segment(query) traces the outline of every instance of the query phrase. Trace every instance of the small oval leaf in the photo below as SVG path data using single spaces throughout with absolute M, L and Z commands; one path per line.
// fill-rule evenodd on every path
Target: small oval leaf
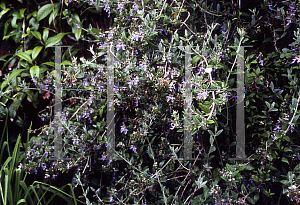
M 200 59 L 202 57 L 198 56 L 194 56 L 192 59 L 192 64 L 193 64 L 197 63 Z

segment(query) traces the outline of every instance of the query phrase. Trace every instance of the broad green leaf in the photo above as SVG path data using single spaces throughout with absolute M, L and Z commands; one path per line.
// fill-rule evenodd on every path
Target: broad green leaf
M 14 110 L 13 103 L 11 103 L 8 110 L 9 116 L 10 118 L 14 118 L 16 115 L 16 111 Z
M 102 117 L 104 106 L 102 106 L 99 111 L 100 118 L 102 118 Z
M 21 116 L 17 116 L 17 119 L 15 121 L 16 125 L 17 125 L 22 128 L 28 125 L 27 124 L 22 118 L 19 117 Z
M 79 29 L 75 31 L 75 37 L 77 41 L 79 40 L 81 35 L 82 29 Z
M 7 9 L 3 9 L 0 13 L 0 19 L 3 18 L 1 17 L 11 9 L 9 8 L 5 8 Z
M 24 13 L 26 9 L 27 8 L 24 8 L 20 9 L 19 13 L 20 15 L 19 16 L 20 18 L 19 19 L 25 18 L 24 17 Z
M 37 31 L 31 31 L 31 32 L 37 39 L 41 40 L 41 33 Z
M 16 55 L 22 59 L 23 59 L 32 64 L 32 60 L 29 55 L 24 52 L 20 52 L 15 54 Z
M 295 174 L 296 173 L 300 173 L 300 162 L 294 169 Z
M 19 26 L 16 24 L 17 18 L 17 16 L 14 16 L 11 22 L 11 26 L 14 28 L 17 28 Z
M 15 111 L 18 111 L 18 109 L 21 104 L 21 100 L 17 98 L 15 98 L 13 102 L 13 106 Z
M 4 2 L 2 2 L 1 1 L 0 6 L 3 10 L 6 9 L 6 6 Z
M 74 13 L 73 15 L 73 19 L 76 24 L 80 24 L 80 19 L 78 15 L 79 14 Z
M 37 105 L 36 105 L 38 94 L 40 92 L 36 92 L 34 95 L 32 105 L 33 103 L 34 108 L 37 108 Z
M 46 42 L 48 38 L 49 33 L 49 29 L 47 27 L 45 30 L 44 28 L 43 35 L 43 41 Z
M 281 161 L 283 162 L 287 162 L 285 163 L 289 164 L 289 162 L 284 156 Z
M 60 64 L 62 65 L 66 65 L 73 66 L 71 62 L 67 60 L 65 60 Z
M 38 46 L 34 48 L 32 54 L 32 59 L 35 59 L 38 55 L 42 49 L 44 47 L 40 46 Z
M 46 17 L 53 9 L 54 5 L 50 4 L 47 4 L 45 5 L 38 10 L 37 16 L 37 20 L 40 21 Z
M 53 16 L 55 18 L 57 15 L 60 8 L 58 7 L 57 6 L 51 14 L 50 13 L 49 20 L 49 27 L 52 22 L 53 20 Z
M 46 62 L 41 64 L 42 65 L 48 65 L 54 67 L 55 66 L 54 62 Z
M 284 150 L 284 152 L 292 151 L 292 149 L 287 147 L 285 147 Z
M 34 75 L 35 73 L 38 78 L 39 76 L 39 66 L 33 66 L 30 68 L 30 72 L 32 79 Z
M 8 35 L 3 37 L 3 40 L 5 40 L 9 38 L 11 36 L 19 35 L 19 33 L 12 33 Z
M 22 73 L 20 72 L 27 70 L 25 69 L 18 69 L 20 70 L 16 70 L 12 72 L 9 76 L 8 83 L 12 80 L 17 76 L 20 74 L 18 73 Z
M 46 42 L 46 43 L 45 47 L 49 47 L 54 45 L 60 42 L 60 41 L 63 37 L 65 34 L 66 33 L 60 33 L 54 36 L 49 38 Z

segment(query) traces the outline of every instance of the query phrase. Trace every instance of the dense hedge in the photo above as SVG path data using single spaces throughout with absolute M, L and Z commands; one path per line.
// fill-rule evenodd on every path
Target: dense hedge
M 13 145 L 20 132 L 23 143 L 31 121 L 33 125 L 26 159 L 27 163 L 22 165 L 27 172 L 53 178 L 66 172 L 74 176 L 72 184 L 88 204 L 99 204 L 109 202 L 117 204 L 146 204 L 150 203 L 179 204 L 285 204 L 300 201 L 299 183 L 300 159 L 298 119 L 300 115 L 298 109 L 300 94 L 298 89 L 300 36 L 299 23 L 299 3 L 290 1 L 273 1 L 272 5 L 265 1 L 238 2 L 226 1 L 159 1 L 155 0 L 139 1 L 52 1 L 42 2 L 21 0 L 13 3 L 7 1 L 1 3 L 1 66 L 0 118 L 9 122 L 9 143 Z M 253 45 L 245 48 L 245 104 L 246 150 L 247 160 L 228 160 L 235 157 L 236 133 L 236 102 L 240 103 L 235 92 L 226 92 L 222 89 L 236 87 L 236 63 L 238 47 Z M 53 143 L 54 96 L 57 89 L 54 85 L 54 45 L 69 45 L 70 49 L 63 48 L 62 63 L 62 98 L 63 114 L 60 120 L 63 126 L 63 154 L 71 161 L 56 161 L 50 160 L 56 150 Z M 116 154 L 123 160 L 107 160 L 107 127 L 106 122 L 107 102 L 107 56 L 110 44 L 114 45 L 115 131 Z M 185 65 L 186 55 L 184 48 L 187 44 L 191 46 L 192 78 L 192 114 L 193 157 L 201 160 L 182 161 L 184 136 L 184 109 L 186 93 Z M 210 92 L 206 90 L 218 88 L 219 92 Z M 78 167 L 76 172 L 67 172 Z

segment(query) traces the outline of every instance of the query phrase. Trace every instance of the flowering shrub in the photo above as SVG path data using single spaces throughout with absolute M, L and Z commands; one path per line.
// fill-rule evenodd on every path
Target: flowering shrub
M 13 58 L 7 60 L 13 67 L 16 61 L 20 62 L 11 73 L 5 74 L 1 86 L 1 116 L 7 114 L 13 119 L 24 97 L 35 105 L 38 94 L 27 91 L 34 85 L 46 100 L 57 91 L 54 81 L 54 72 L 42 66 L 54 66 L 53 59 L 44 63 L 46 54 L 37 61 L 40 66 L 31 62 L 40 54 L 41 49 L 59 43 L 68 32 L 74 34 L 76 40 L 92 43 L 89 49 L 92 58 L 74 58 L 74 46 L 63 54 L 61 87 L 63 108 L 61 118 L 53 120 L 52 105 L 39 114 L 43 121 L 49 122 L 49 126 L 39 129 L 39 134 L 31 138 L 24 168 L 31 173 L 45 172 L 45 177 L 54 176 L 75 166 L 79 168 L 74 184 L 87 190 L 82 192 L 87 204 L 109 202 L 114 203 L 137 204 L 151 202 L 170 204 L 178 203 L 207 204 L 253 204 L 261 202 L 280 202 L 282 193 L 297 203 L 299 195 L 296 191 L 299 183 L 291 171 L 297 173 L 297 161 L 299 154 L 297 121 L 300 115 L 298 109 L 300 94 L 297 85 L 299 72 L 297 67 L 300 36 L 299 24 L 296 18 L 298 4 L 286 2 L 254 8 L 241 12 L 232 3 L 207 4 L 203 1 L 142 1 L 130 2 L 86 0 L 47 4 L 31 14 L 32 20 L 26 22 L 22 37 L 13 32 L 7 35 L 8 25 L 3 33 L 6 39 L 13 37 L 15 41 L 34 37 L 41 41 L 22 48 L 16 55 L 21 59 Z M 239 96 L 225 90 L 238 86 L 235 79 L 238 47 L 258 40 L 265 29 L 269 31 L 263 39 L 262 45 L 274 46 L 274 50 L 267 53 L 256 45 L 251 49 L 245 49 L 245 76 L 246 152 L 249 157 L 244 161 L 229 162 L 228 158 L 236 156 L 231 147 L 236 144 L 234 135 L 235 101 L 240 101 Z M 184 109 L 187 79 L 185 66 L 187 45 L 191 45 L 191 65 L 192 113 L 193 157 L 200 160 L 184 161 L 179 159 L 183 154 Z M 111 160 L 107 159 L 107 131 L 105 114 L 107 110 L 107 54 L 111 50 L 114 56 L 114 96 L 116 157 Z M 82 16 L 72 12 L 73 7 L 83 12 L 98 13 L 105 11 L 112 25 L 108 31 L 84 25 Z M 58 12 L 65 8 L 61 15 L 70 29 L 48 38 L 50 28 L 41 30 L 37 22 L 48 17 L 56 31 Z M 61 121 L 63 138 L 62 155 L 70 160 L 51 160 L 57 151 L 54 145 L 54 124 Z M 291 49 L 283 48 L 281 40 L 292 32 L 296 38 L 290 44 Z M 104 188 L 98 180 L 91 178 L 93 172 L 101 172 Z M 276 196 L 274 186 L 281 184 L 283 189 Z M 20 77 L 30 77 L 33 83 L 22 81 Z M 24 17 L 20 9 L 16 22 Z M 90 189 L 94 193 L 92 199 L 87 196 Z M 15 96 L 14 87 L 20 87 Z M 12 97 L 14 101 L 10 104 L 7 99 Z M 25 69 L 18 69 L 20 64 Z

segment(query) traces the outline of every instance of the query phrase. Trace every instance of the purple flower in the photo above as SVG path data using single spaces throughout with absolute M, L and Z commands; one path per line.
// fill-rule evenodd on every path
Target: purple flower
M 223 32 L 221 31 L 226 31 L 226 29 L 224 25 L 222 25 L 221 28 L 222 29 L 219 31 Z
M 117 51 L 121 49 L 122 47 L 122 50 L 126 50 L 125 49 L 124 45 L 125 46 L 124 44 L 118 44 L 116 45 Z
M 108 165 L 107 163 L 107 168 L 109 166 L 112 161 L 113 160 L 109 160 Z
M 278 133 L 280 129 L 279 125 L 275 125 L 277 126 L 272 130 L 275 130 L 275 133 Z
M 104 10 L 108 13 L 110 8 L 109 5 L 105 5 L 105 6 Z
M 134 40 L 138 41 L 139 35 L 133 34 L 131 40 L 131 42 Z
M 206 99 L 208 94 L 206 93 L 208 92 L 199 92 L 198 95 L 198 99 L 201 99 L 203 97 L 205 99 Z
M 35 171 L 35 175 L 36 175 L 38 171 L 36 169 Z
M 108 43 L 104 42 L 104 44 L 99 47 L 102 49 L 104 49 L 106 44 Z
M 287 22 L 286 26 L 287 26 L 291 23 L 291 19 L 289 18 L 288 17 Z
M 238 100 L 239 96 L 233 96 L 233 97 L 235 100 L 236 102 Z
M 135 11 L 139 8 L 138 7 L 136 4 L 135 7 L 134 6 L 133 11 Z
M 78 144 L 79 143 L 79 139 L 77 138 L 73 138 L 72 141 L 73 139 L 73 144 Z
M 214 68 L 211 73 L 212 75 L 213 73 L 216 69 L 217 68 L 215 68 Z
M 300 155 L 297 156 L 298 160 L 300 160 Z
M 228 100 L 231 95 L 229 94 L 226 95 L 226 100 Z
M 106 155 L 102 155 L 101 161 L 102 159 L 103 161 L 106 159 Z
M 167 96 L 167 101 L 168 103 L 171 99 L 172 104 L 174 101 L 175 97 L 169 96 Z
M 127 20 L 134 15 L 132 14 L 130 14 L 128 18 L 125 19 Z
M 124 131 L 124 135 L 125 133 L 126 135 L 128 130 L 124 127 L 126 126 L 121 126 L 120 132 L 123 133 Z
M 114 201 L 112 196 L 111 198 L 110 196 L 110 202 L 113 202 Z
M 249 178 L 249 180 L 252 184 L 254 180 L 255 182 L 255 180 L 251 178 L 250 180 Z
M 262 67 L 263 65 L 263 60 L 260 60 L 259 62 L 261 65 Z
M 198 68 L 198 75 L 199 73 L 203 74 L 204 72 L 204 68 L 200 68 L 199 70 Z
M 119 10 L 120 14 L 122 12 L 123 6 L 120 4 L 119 3 L 117 10 Z
M 294 6 L 290 5 L 289 6 L 289 10 L 294 12 L 291 14 L 294 15 L 296 11 Z
M 272 5 L 268 5 L 270 11 L 271 9 L 272 11 Z
M 113 37 L 113 33 L 110 33 L 108 36 L 108 40 L 109 40 Z
M 136 153 L 136 149 L 137 149 L 135 146 L 131 145 L 130 149 L 135 153 Z
M 171 125 L 170 129 L 172 130 L 176 127 L 175 126 L 172 122 Z
M 97 73 L 103 72 L 103 68 L 98 68 L 98 72 Z
M 296 57 L 292 60 L 291 64 L 295 63 L 296 59 L 298 64 L 299 62 L 300 64 L 300 57 Z
M 291 133 L 293 133 L 294 129 L 293 125 L 292 127 L 291 125 Z
M 158 30 L 161 34 L 163 30 L 163 29 L 155 29 Z

